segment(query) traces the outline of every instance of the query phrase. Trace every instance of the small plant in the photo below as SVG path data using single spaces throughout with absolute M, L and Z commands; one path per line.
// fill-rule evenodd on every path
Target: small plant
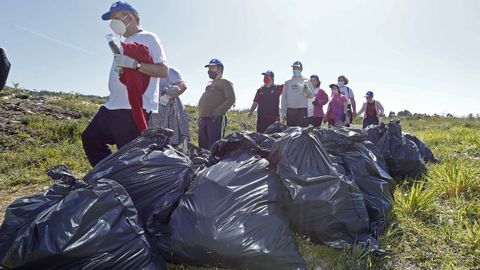
M 480 169 L 478 168 L 478 164 L 474 164 L 474 162 L 460 159 L 454 159 L 442 164 L 432 167 L 427 179 L 431 182 L 433 186 L 439 193 L 448 198 L 457 197 L 463 194 L 467 194 L 477 190 L 480 188 Z
M 405 193 L 397 193 L 395 200 L 396 205 L 395 206 L 397 213 L 402 213 L 409 216 L 415 216 L 417 217 L 428 212 L 434 208 L 434 204 L 437 198 L 437 193 L 433 190 L 425 188 L 425 182 L 419 182 L 413 184 L 410 190 Z
M 352 245 L 347 245 L 342 251 L 336 260 L 334 269 L 369 269 L 373 266 L 372 261 L 371 255 L 367 248 L 357 244 Z

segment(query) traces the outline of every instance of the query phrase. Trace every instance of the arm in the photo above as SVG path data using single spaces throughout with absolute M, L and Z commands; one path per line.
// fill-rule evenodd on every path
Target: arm
M 287 108 L 287 90 L 287 84 L 286 82 L 283 86 L 281 98 L 281 117 L 285 117 L 286 116 Z
M 250 117 L 251 117 L 253 113 L 256 109 L 258 105 L 256 102 L 253 102 L 251 108 L 250 107 L 250 111 L 248 115 Z
M 184 93 L 187 88 L 186 84 L 184 82 L 180 82 L 175 84 L 174 85 L 178 87 L 178 91 L 176 93 L 168 94 L 166 95 L 170 98 L 174 98 L 179 96 Z
M 313 86 L 309 80 L 307 82 L 307 86 L 308 87 L 304 88 L 304 92 L 307 98 L 311 98 L 315 97 L 314 91 L 313 90 Z
M 166 58 L 164 52 L 163 46 L 162 46 L 159 38 L 155 35 L 151 35 L 147 40 L 147 44 L 153 60 L 154 64 L 150 64 L 142 63 L 141 62 L 142 66 L 139 70 L 140 72 L 149 76 L 154 77 L 167 78 L 169 73 L 167 64 L 166 63 Z
M 225 98 L 224 102 L 217 107 L 217 109 L 215 109 L 214 114 L 218 115 L 222 115 L 226 114 L 226 113 L 235 102 L 236 99 L 232 83 L 227 81 L 224 81 L 223 87 L 223 91 Z
M 141 63 L 141 68 L 137 70 L 142 73 L 151 77 L 154 77 L 167 78 L 168 74 L 168 66 L 164 63 L 149 64 L 145 63 Z
M 363 103 L 362 108 L 355 114 L 360 115 L 366 110 L 366 108 L 367 104 L 365 103 Z
M 382 104 L 378 101 L 375 101 L 378 108 L 379 113 L 379 117 L 384 116 L 384 108 Z
M 328 95 L 322 90 L 321 89 L 317 95 L 316 99 L 317 101 L 320 105 L 321 106 L 326 105 L 328 102 Z
M 356 115 L 356 104 L 355 99 L 356 98 L 352 97 L 350 99 L 352 106 L 352 111 L 354 115 L 355 117 Z

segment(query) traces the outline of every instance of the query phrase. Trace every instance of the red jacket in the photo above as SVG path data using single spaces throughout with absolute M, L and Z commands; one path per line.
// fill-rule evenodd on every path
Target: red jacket
M 141 132 L 147 128 L 147 123 L 143 106 L 143 96 L 150 82 L 150 76 L 144 74 L 134 69 L 124 68 L 120 78 L 121 82 L 126 85 L 128 92 L 128 96 L 132 111 L 133 118 L 136 125 L 140 132 Z M 150 54 L 147 46 L 136 42 L 129 42 L 127 43 L 122 43 L 123 50 L 123 54 L 133 58 L 142 63 L 153 63 L 153 60 Z

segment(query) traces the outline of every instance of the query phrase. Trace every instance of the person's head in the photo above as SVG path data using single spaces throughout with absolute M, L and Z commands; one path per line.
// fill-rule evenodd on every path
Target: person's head
M 318 75 L 311 75 L 310 77 L 310 81 L 313 87 L 316 88 L 320 87 L 321 82 L 320 81 Z
M 368 103 L 369 103 L 373 102 L 374 94 L 372 91 L 367 91 L 365 97 Z
M 139 28 L 140 21 L 140 17 L 137 10 L 133 6 L 126 2 L 121 1 L 117 1 L 111 5 L 110 10 L 102 15 L 102 20 L 111 20 L 110 25 L 113 32 L 119 35 L 127 37 L 137 32 Z
M 337 83 L 338 81 L 338 86 L 341 87 L 346 86 L 344 85 L 348 85 L 349 81 L 344 75 L 340 75 L 338 78 Z
M 340 95 L 339 86 L 335 84 L 330 84 L 329 86 L 332 92 L 332 96 L 335 95 Z
M 292 66 L 292 71 L 294 76 L 300 76 L 303 69 L 303 66 L 301 62 L 300 61 L 296 61 L 292 64 L 291 68 Z
M 208 68 L 208 74 L 210 79 L 215 80 L 221 79 L 223 74 L 224 68 L 223 64 L 220 60 L 216 59 L 211 59 L 213 60 L 210 60 L 209 64 L 205 65 L 205 68 Z
M 274 82 L 274 73 L 270 70 L 267 71 L 261 74 L 265 77 L 263 77 L 263 81 L 265 86 L 271 86 Z

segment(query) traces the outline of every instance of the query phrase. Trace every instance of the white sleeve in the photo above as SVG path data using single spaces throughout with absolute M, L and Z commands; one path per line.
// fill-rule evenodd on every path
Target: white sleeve
M 154 63 L 167 63 L 167 60 L 165 56 L 163 47 L 160 40 L 155 34 L 151 34 L 151 38 L 149 38 L 148 43 L 149 50 L 152 57 Z
M 185 82 L 182 75 L 176 68 L 170 67 L 169 66 L 169 71 L 168 80 L 173 84 L 183 82 Z

